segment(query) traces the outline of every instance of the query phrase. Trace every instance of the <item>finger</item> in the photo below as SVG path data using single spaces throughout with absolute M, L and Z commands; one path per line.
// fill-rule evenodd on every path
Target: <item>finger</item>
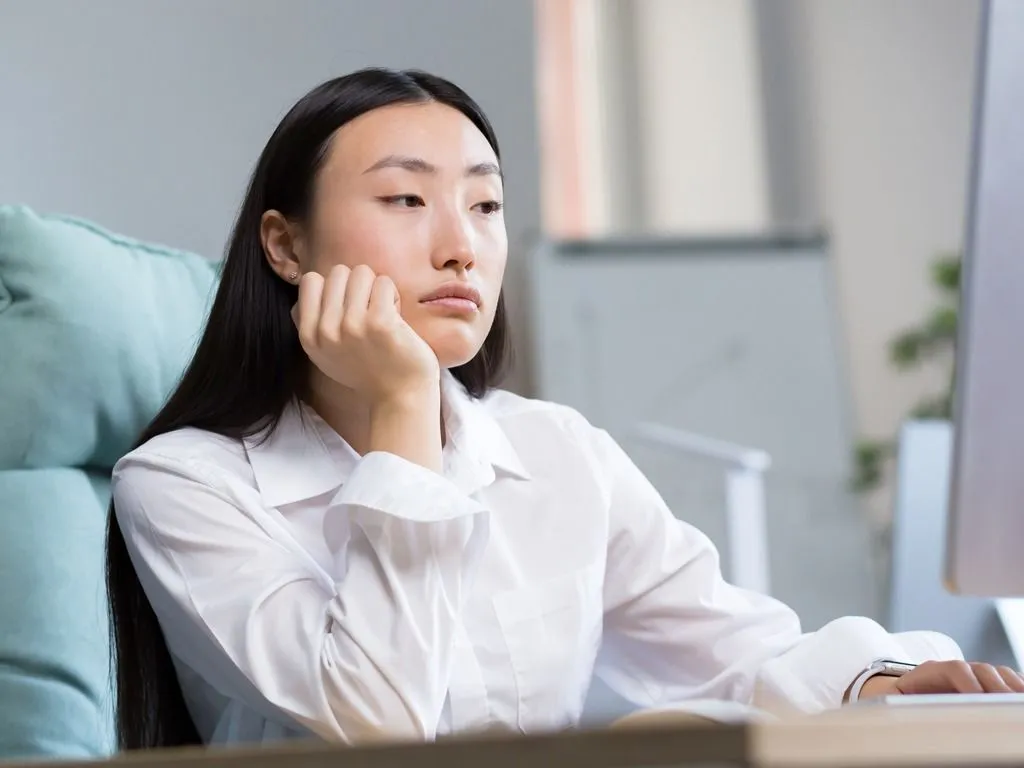
M 320 274 L 313 272 L 307 272 L 301 277 L 298 288 L 298 300 L 293 312 L 298 330 L 300 340 L 304 348 L 311 348 L 316 346 L 319 320 L 321 312 L 321 304 L 324 285 L 324 279 Z
M 328 273 L 324 286 L 319 319 L 318 332 L 321 338 L 327 340 L 337 340 L 345 308 L 345 296 L 351 272 L 347 266 L 341 265 L 335 265 Z
M 1024 693 L 1024 678 L 1017 672 L 1011 668 L 1006 666 L 1000 666 L 996 668 L 999 673 L 1009 688 L 1013 691 L 1019 693 Z
M 387 323 L 395 314 L 399 312 L 400 306 L 397 289 L 393 281 L 388 276 L 377 276 L 373 284 L 369 301 L 367 318 L 368 322 L 373 322 L 379 325 Z
M 975 663 L 971 665 L 973 673 L 978 681 L 984 689 L 986 693 L 1011 693 L 1012 689 L 1007 685 L 1002 676 L 992 665 L 981 663 Z
M 345 310 L 342 320 L 342 326 L 348 333 L 358 333 L 363 327 L 372 289 L 376 276 L 372 270 L 366 265 L 357 265 L 351 272 L 345 294 Z
M 984 689 L 975 676 L 970 665 L 962 661 L 955 662 L 925 662 L 896 681 L 896 687 L 899 692 L 905 694 L 983 693 Z
M 949 683 L 948 692 L 963 693 L 984 693 L 984 687 L 978 679 L 971 665 L 965 662 L 953 662 L 945 665 L 947 679 Z

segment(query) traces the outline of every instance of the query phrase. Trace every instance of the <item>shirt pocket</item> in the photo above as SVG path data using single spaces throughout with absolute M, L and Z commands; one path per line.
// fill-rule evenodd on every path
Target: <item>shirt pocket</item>
M 602 601 L 602 567 L 595 565 L 498 594 L 493 599 L 496 614 L 507 647 L 518 696 L 518 726 L 523 732 L 548 730 L 575 726 L 581 714 L 600 642 L 603 616 Z

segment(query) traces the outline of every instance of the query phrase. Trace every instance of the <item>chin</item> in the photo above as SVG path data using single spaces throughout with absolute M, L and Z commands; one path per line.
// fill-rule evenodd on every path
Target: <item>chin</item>
M 435 347 L 435 354 L 437 354 L 439 365 L 445 369 L 450 369 L 459 367 L 471 361 L 479 351 L 479 346 L 469 350 L 453 350 L 443 348 L 439 349 Z
M 436 337 L 424 336 L 425 340 L 437 356 L 440 366 L 445 369 L 456 368 L 469 362 L 476 356 L 482 345 L 482 340 L 471 339 L 459 334 L 444 334 L 441 338 Z
M 491 323 L 480 322 L 484 318 L 477 318 L 469 321 L 459 318 L 437 317 L 417 317 L 410 325 L 431 348 L 437 357 L 441 367 L 447 369 L 459 367 L 471 361 L 481 350 Z

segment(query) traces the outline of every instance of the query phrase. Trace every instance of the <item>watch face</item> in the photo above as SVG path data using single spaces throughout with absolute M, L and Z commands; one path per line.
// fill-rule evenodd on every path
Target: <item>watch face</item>
M 879 663 L 880 665 L 880 674 L 884 674 L 892 676 L 901 676 L 913 670 L 917 666 L 915 665 L 902 662 L 887 661 L 883 661 Z

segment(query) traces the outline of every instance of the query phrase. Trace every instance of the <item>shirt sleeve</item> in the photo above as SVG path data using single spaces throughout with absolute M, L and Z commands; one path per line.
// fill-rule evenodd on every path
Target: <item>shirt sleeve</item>
M 230 698 L 241 700 L 271 718 L 296 723 L 326 739 L 353 742 L 381 738 L 431 739 L 435 736 L 446 695 L 453 654 L 453 640 L 470 574 L 486 543 L 488 513 L 441 476 L 390 454 L 373 453 L 364 457 L 333 501 L 324 521 L 336 562 L 328 579 L 271 519 L 258 521 L 242 509 L 231 479 L 220 477 L 198 462 L 160 456 L 126 457 L 114 471 L 113 490 L 117 518 L 145 591 L 159 619 L 172 652 Z
M 932 659 L 960 659 L 960 650 L 952 640 L 938 633 L 922 632 L 891 634 L 869 618 L 849 617 L 835 620 L 814 633 L 803 633 L 796 613 L 775 599 L 732 586 L 723 580 L 717 551 L 706 535 L 674 517 L 652 485 L 608 434 L 588 426 L 590 436 L 584 438 L 592 447 L 607 488 L 610 513 L 605 589 L 605 640 L 596 673 L 613 689 L 637 706 L 653 707 L 695 699 L 727 699 L 778 713 L 789 711 L 813 712 L 840 706 L 851 682 L 871 661 L 882 657 L 914 663 Z

